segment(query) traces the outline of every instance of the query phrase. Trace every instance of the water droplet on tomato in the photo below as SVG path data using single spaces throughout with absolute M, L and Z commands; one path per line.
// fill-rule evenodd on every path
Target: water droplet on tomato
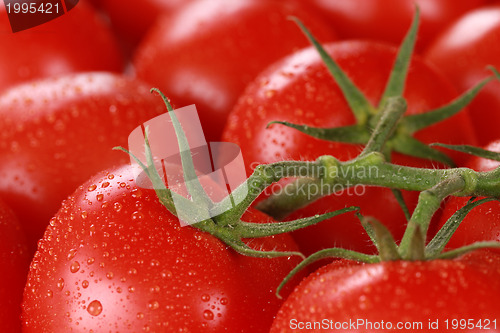
M 201 296 L 201 300 L 204 302 L 206 302 L 210 301 L 210 296 L 207 294 L 205 294 Z
M 69 260 L 73 259 L 76 255 L 77 250 L 75 249 L 71 249 L 68 251 L 67 260 Z
M 78 261 L 74 261 L 70 266 L 70 270 L 72 273 L 76 273 L 80 269 L 80 265 Z
M 114 203 L 114 208 L 116 212 L 120 212 L 122 208 L 122 204 L 121 204 L 117 202 Z
M 205 310 L 203 313 L 203 318 L 207 320 L 212 320 L 214 319 L 214 315 L 212 311 L 208 310 Z
M 88 287 L 89 286 L 89 282 L 87 280 L 83 280 L 85 281 L 82 281 L 82 286 L 84 289 Z
M 93 316 L 97 316 L 101 313 L 103 309 L 102 305 L 98 300 L 94 300 L 88 305 L 87 310 L 88 313 Z
M 143 218 L 144 216 L 141 212 L 137 211 L 136 211 L 134 212 L 133 212 L 131 216 L 132 220 L 138 220 Z
M 65 279 L 61 278 L 57 281 L 56 285 L 59 290 L 62 290 L 64 287 L 64 280 Z
M 97 187 L 98 186 L 94 184 L 88 187 L 88 191 L 90 192 L 94 191 Z
M 132 197 L 137 198 L 142 196 L 142 191 L 139 189 L 134 189 L 133 191 L 132 189 L 131 195 L 132 193 Z
M 158 301 L 154 300 L 148 303 L 148 308 L 151 310 L 156 310 L 158 309 L 160 305 Z

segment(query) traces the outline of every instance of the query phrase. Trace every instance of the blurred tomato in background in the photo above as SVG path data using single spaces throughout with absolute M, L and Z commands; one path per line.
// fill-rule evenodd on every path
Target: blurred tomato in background
M 10 25 L 5 6 L 0 3 L 0 93 L 10 86 L 35 79 L 68 73 L 100 70 L 104 71 L 121 72 L 123 68 L 123 62 L 122 55 L 115 37 L 103 18 L 85 1 L 81 1 L 74 8 L 58 18 L 38 26 L 22 31 L 13 33 Z

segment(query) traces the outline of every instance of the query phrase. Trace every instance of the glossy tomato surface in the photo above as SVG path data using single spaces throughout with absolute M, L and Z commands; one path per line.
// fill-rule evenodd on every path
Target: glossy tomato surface
M 160 99 L 149 93 L 149 86 L 135 80 L 118 75 L 106 73 L 88 73 L 63 76 L 17 86 L 0 95 L 0 154 L 2 158 L 0 162 L 0 195 L 17 214 L 25 229 L 32 248 L 34 248 L 53 215 L 59 208 L 62 200 L 80 184 L 101 169 L 129 161 L 129 157 L 124 153 L 111 150 L 116 146 L 126 146 L 129 132 L 142 123 L 164 112 L 165 108 Z
M 118 44 L 109 27 L 93 8 L 84 1 L 80 1 L 77 6 L 63 15 L 49 22 L 30 29 L 14 33 L 12 32 L 7 15 L 5 6 L 0 5 L 0 73 L 0 92 L 13 85 L 32 80 L 61 74 L 88 71 L 104 71 L 121 72 L 123 65 L 123 61 Z
M 249 174 L 258 163 L 268 163 L 284 160 L 314 160 L 320 156 L 330 154 L 341 160 L 352 159 L 362 151 L 360 146 L 318 140 L 282 125 L 274 125 L 266 129 L 267 123 L 277 120 L 319 127 L 333 127 L 354 125 L 355 119 L 340 91 L 316 52 L 313 48 L 308 48 L 294 54 L 275 64 L 259 76 L 247 89 L 230 115 L 223 139 L 240 145 Z M 382 93 L 397 51 L 394 47 L 374 42 L 349 41 L 326 44 L 327 50 L 373 105 L 377 104 Z M 397 239 L 401 236 L 405 225 L 404 215 L 389 189 L 367 188 L 347 189 L 321 199 L 311 205 L 292 214 L 289 218 L 308 216 L 346 207 L 351 205 L 360 206 L 362 214 L 376 217 L 390 228 Z M 366 252 L 374 252 L 373 247 L 356 217 L 346 214 L 295 233 L 301 249 L 307 254 L 325 247 L 339 246 Z M 407 114 L 418 114 L 444 105 L 457 96 L 451 84 L 442 76 L 418 57 L 413 57 L 404 94 L 408 104 Z M 425 142 L 474 143 L 475 139 L 467 115 L 461 113 L 445 121 L 419 132 L 415 135 Z M 393 154 L 393 162 L 416 166 L 436 166 L 438 164 Z M 412 209 L 416 199 L 416 193 L 407 193 L 408 204 Z M 460 164 L 464 159 L 463 155 L 454 155 Z M 363 170 L 367 173 L 377 170 Z
M 481 241 L 500 241 L 500 201 L 491 201 L 480 205 L 472 209 L 465 218 L 451 238 L 447 248 L 456 248 Z M 465 206 L 471 197 L 451 197 L 446 201 L 439 225 L 441 226 L 459 209 Z M 469 162 L 467 166 L 477 171 L 490 171 L 500 166 L 500 162 L 477 157 L 473 157 Z M 500 153 L 500 139 L 486 146 L 485 149 Z M 500 250 L 496 249 L 494 251 L 500 252 Z
M 0 201 L 0 265 L 2 274 L 0 276 L 0 326 L 4 332 L 10 332 L 14 333 L 21 332 L 21 322 L 20 318 L 22 297 L 28 269 L 30 257 L 25 236 L 20 224 L 10 208 L 2 201 Z
M 158 87 L 174 100 L 179 107 L 192 104 L 196 104 L 208 141 L 217 141 L 220 137 L 227 115 L 247 84 L 253 79 L 267 66 L 294 51 L 310 44 L 296 25 L 287 18 L 291 15 L 301 18 L 321 41 L 333 41 L 335 36 L 328 25 L 314 13 L 291 3 L 270 1 L 238 0 L 233 1 L 215 0 L 201 0 L 191 4 L 162 17 L 151 30 L 137 50 L 134 62 L 136 73 L 138 77 Z
M 497 277 L 500 272 L 500 256 L 487 252 L 479 252 L 469 254 L 457 260 L 439 260 L 423 262 L 396 261 L 343 267 L 335 264 L 323 267 L 303 280 L 285 302 L 279 312 L 270 333 L 299 332 L 418 332 L 479 332 L 488 327 L 489 332 L 499 332 L 498 321 L 500 317 L 500 299 L 491 296 L 500 294 L 500 282 Z
M 238 254 L 210 235 L 188 226 L 180 227 L 179 221 L 160 204 L 154 191 L 136 187 L 131 167 L 127 165 L 101 173 L 82 186 L 64 203 L 47 230 L 32 263 L 24 296 L 23 311 L 24 332 L 68 332 L 72 331 L 99 332 L 267 332 L 282 301 L 275 297 L 274 291 L 286 274 L 298 263 L 298 259 L 288 258 L 269 259 L 253 258 Z M 296 251 L 296 245 L 288 234 L 248 241 L 248 245 L 256 249 Z M 253 210 L 244 216 L 245 221 L 270 222 L 269 218 Z
M 429 47 L 425 53 L 425 59 L 436 65 L 447 75 L 460 91 L 464 91 L 470 88 L 486 77 L 493 74 L 488 68 L 488 66 L 500 68 L 500 4 L 482 8 L 469 12 L 458 20 L 442 33 Z M 470 115 L 480 144 L 485 145 L 492 141 L 500 138 L 500 132 L 497 125 L 500 121 L 500 83 L 496 81 L 488 84 L 472 102 L 469 108 Z
M 127 47 L 133 49 L 142 39 L 147 32 L 155 22 L 159 16 L 189 4 L 193 0 L 143 0 L 139 2 L 118 0 L 101 0 L 96 2 L 96 5 L 104 11 L 109 17 L 114 29 L 121 38 Z
M 399 45 L 410 26 L 417 5 L 420 10 L 420 24 L 417 42 L 417 50 L 421 50 L 433 40 L 436 35 L 464 13 L 484 4 L 486 0 L 455 1 L 451 0 L 336 0 L 298 0 L 316 8 L 327 17 L 333 28 L 339 33 L 339 37 L 345 39 L 358 38 L 386 41 Z

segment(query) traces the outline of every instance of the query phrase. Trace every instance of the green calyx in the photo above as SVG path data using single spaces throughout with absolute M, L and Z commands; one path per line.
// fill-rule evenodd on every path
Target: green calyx
M 161 168 L 153 155 L 149 141 L 148 128 L 145 129 L 144 140 L 145 163 L 125 148 L 119 147 L 114 148 L 128 153 L 135 160 L 145 173 L 151 182 L 159 200 L 170 212 L 185 223 L 210 234 L 216 237 L 239 253 L 249 256 L 267 258 L 285 256 L 304 256 L 298 252 L 288 252 L 255 250 L 246 245 L 243 239 L 248 238 L 258 238 L 287 233 L 345 213 L 357 211 L 358 207 L 349 207 L 324 214 L 299 219 L 287 222 L 263 223 L 242 220 L 242 216 L 253 201 L 265 188 L 282 177 L 275 175 L 275 170 L 283 168 L 287 170 L 287 174 L 292 175 L 297 172 L 296 176 L 300 176 L 300 170 L 293 171 L 294 167 L 293 163 L 277 163 L 273 165 L 257 167 L 253 182 L 248 182 L 239 188 L 219 202 L 213 202 L 200 182 L 197 171 L 194 166 L 189 144 L 181 124 L 168 100 L 164 94 L 154 87 L 151 91 L 159 94 L 165 103 L 176 134 L 181 155 L 182 171 L 189 198 L 183 196 L 168 188 L 160 175 Z M 245 192 L 243 200 L 238 200 L 239 204 L 232 206 L 221 214 L 214 214 L 215 211 L 221 211 L 220 207 L 226 207 L 235 197 L 239 198 L 241 192 Z
M 377 263 L 385 261 L 395 261 L 399 260 L 414 261 L 422 261 L 442 259 L 453 259 L 469 252 L 485 248 L 500 248 L 500 242 L 488 241 L 478 242 L 456 249 L 445 251 L 445 248 L 451 237 L 463 220 L 472 209 L 484 203 L 492 201 L 500 201 L 494 198 L 486 198 L 478 200 L 472 198 L 467 204 L 450 217 L 444 225 L 432 239 L 431 241 L 426 244 L 426 227 L 415 221 L 411 220 L 402 241 L 398 245 L 394 240 L 390 232 L 382 223 L 371 217 L 365 217 L 358 213 L 357 215 L 366 232 L 377 249 L 378 255 L 370 255 L 340 248 L 332 248 L 319 251 L 313 254 L 304 260 L 291 271 L 285 278 L 277 289 L 276 294 L 279 298 L 279 293 L 284 286 L 290 279 L 307 266 L 313 263 L 326 258 L 339 258 L 357 261 L 364 263 Z M 437 203 L 439 196 L 436 196 Z
M 417 35 L 419 18 L 419 11 L 417 7 L 413 22 L 399 49 L 394 65 L 379 103 L 377 106 L 372 105 L 364 95 L 329 55 L 321 45 L 299 19 L 292 18 L 317 50 L 333 78 L 340 88 L 356 120 L 356 125 L 333 128 L 320 128 L 280 121 L 274 121 L 269 124 L 278 124 L 290 127 L 316 138 L 323 140 L 366 145 L 371 136 L 372 129 L 376 126 L 387 101 L 391 98 L 402 98 L 409 66 Z M 394 129 L 392 135 L 387 139 L 385 155 L 389 158 L 392 151 L 415 157 L 437 161 L 446 165 L 453 166 L 454 162 L 444 153 L 421 142 L 413 136 L 416 132 L 449 118 L 461 111 L 477 94 L 488 82 L 499 76 L 493 68 L 494 75 L 485 79 L 458 98 L 443 107 L 420 114 L 404 116 Z M 400 108 L 406 108 L 402 104 Z

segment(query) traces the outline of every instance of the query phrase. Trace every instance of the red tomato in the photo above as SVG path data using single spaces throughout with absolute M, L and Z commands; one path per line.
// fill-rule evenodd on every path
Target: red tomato
M 232 1 L 216 0 L 204 0 L 195 2 L 161 18 L 138 48 L 134 63 L 138 77 L 156 85 L 176 102 L 178 106 L 196 104 L 208 141 L 217 141 L 220 137 L 227 115 L 246 86 L 261 71 L 270 64 L 295 50 L 308 45 L 308 41 L 297 26 L 286 18 L 291 15 L 299 16 L 322 41 L 334 40 L 334 36 L 327 24 L 306 9 L 288 3 L 271 1 L 239 0 Z
M 0 73 L 0 91 L 10 86 L 34 79 L 42 78 L 65 73 L 99 70 L 120 72 L 122 70 L 123 62 L 117 43 L 109 28 L 91 7 L 82 1 L 71 10 L 57 19 L 33 28 L 16 33 L 12 33 L 4 5 L 0 6 Z
M 465 218 L 451 238 L 447 246 L 450 248 L 455 248 L 481 241 L 500 241 L 500 202 L 496 201 L 492 201 L 480 205 L 472 209 Z M 440 227 L 459 209 L 466 205 L 471 197 L 451 197 L 446 201 L 444 210 L 439 223 Z M 490 171 L 500 166 L 500 162 L 477 157 L 473 157 L 470 161 L 467 166 L 477 171 Z M 500 139 L 485 147 L 485 149 L 500 153 Z
M 441 31 L 456 19 L 468 11 L 484 4 L 486 0 L 472 0 L 466 1 L 444 0 L 339 0 L 332 1 L 326 0 L 303 1 L 317 8 L 328 17 L 332 25 L 342 38 L 364 38 L 387 41 L 399 45 L 409 27 L 415 12 L 415 5 L 418 5 L 421 11 L 420 26 L 417 43 L 417 49 L 420 50 L 435 38 L 436 33 Z
M 329 154 L 341 160 L 353 159 L 361 151 L 361 147 L 347 144 L 317 140 L 295 130 L 279 125 L 266 129 L 266 125 L 273 120 L 285 121 L 319 127 L 335 127 L 355 124 L 355 119 L 340 91 L 313 47 L 296 53 L 274 65 L 259 76 L 247 89 L 230 115 L 223 139 L 240 145 L 249 172 L 257 163 L 268 163 L 284 160 L 314 160 L 322 155 Z M 377 104 L 382 93 L 395 57 L 396 49 L 390 46 L 373 42 L 340 42 L 326 45 L 326 49 L 373 104 Z M 398 239 L 404 231 L 405 217 L 389 189 L 367 188 L 359 190 L 365 195 L 360 197 L 359 192 L 349 189 L 344 192 L 322 198 L 306 208 L 296 211 L 290 218 L 313 215 L 352 205 L 360 205 L 362 214 L 373 216 L 385 223 Z M 373 252 L 374 249 L 355 215 L 346 214 L 295 233 L 302 251 L 307 254 L 325 247 L 341 246 L 364 252 Z M 454 89 L 447 80 L 419 58 L 415 56 L 411 64 L 404 95 L 408 103 L 407 114 L 417 114 L 443 105 L 457 96 Z M 456 143 L 475 142 L 466 113 L 461 113 L 447 120 L 417 133 L 417 137 L 426 142 L 452 142 Z M 431 166 L 431 163 L 394 154 L 393 158 L 396 163 Z M 409 208 L 415 204 L 416 194 L 410 194 Z
M 297 264 L 298 260 L 287 258 L 265 259 L 247 257 L 236 253 L 215 238 L 192 227 L 180 227 L 178 220 L 160 204 L 154 191 L 137 188 L 131 166 L 124 166 L 98 175 L 82 186 L 64 203 L 47 230 L 32 263 L 25 291 L 23 307 L 23 332 L 68 332 L 72 331 L 117 332 L 267 332 L 281 303 L 274 295 L 277 286 L 287 273 Z M 290 236 L 284 235 L 248 241 L 249 246 L 259 249 L 293 251 L 297 248 Z M 243 217 L 247 220 L 269 222 L 269 218 L 254 210 Z
M 0 195 L 16 213 L 24 227 L 32 248 L 41 236 L 51 218 L 59 208 L 61 201 L 79 185 L 97 171 L 129 160 L 125 154 L 110 150 L 116 145 L 126 145 L 129 132 L 140 124 L 164 112 L 164 106 L 158 98 L 149 93 L 149 86 L 137 81 L 109 73 L 88 73 L 71 75 L 48 79 L 15 87 L 0 95 L 0 154 L 2 158 L 0 162 Z
M 2 272 L 0 279 L 0 326 L 4 332 L 10 332 L 15 333 L 21 331 L 21 320 L 20 320 L 22 296 L 29 264 L 30 258 L 25 237 L 19 222 L 11 210 L 7 207 L 3 201 L 0 201 L 0 265 Z
M 396 331 L 409 332 L 478 332 L 486 328 L 492 332 L 499 332 L 498 319 L 500 315 L 500 299 L 491 296 L 500 294 L 500 256 L 481 251 L 464 256 L 456 260 L 418 261 L 414 262 L 398 261 L 343 267 L 332 265 L 325 266 L 309 276 L 299 285 L 283 304 L 271 329 L 271 333 L 324 331 L 333 332 L 392 332 Z M 316 321 L 326 326 L 309 329 Z
M 159 16 L 163 13 L 169 12 L 194 1 L 190 0 L 143 0 L 138 3 L 130 1 L 116 0 L 100 0 L 100 2 L 96 1 L 96 5 L 103 9 L 109 17 L 114 28 L 125 43 L 127 47 L 132 48 L 136 46 L 144 36 L 148 30 L 154 23 Z
M 475 10 L 462 17 L 447 29 L 430 45 L 425 54 L 425 58 L 439 67 L 447 75 L 460 91 L 465 91 L 492 73 L 486 67 L 490 65 L 500 68 L 500 4 Z M 500 82 L 492 82 L 486 86 L 470 105 L 469 109 L 472 123 L 476 131 L 480 145 L 485 145 L 494 140 L 500 138 L 497 124 L 500 123 Z

